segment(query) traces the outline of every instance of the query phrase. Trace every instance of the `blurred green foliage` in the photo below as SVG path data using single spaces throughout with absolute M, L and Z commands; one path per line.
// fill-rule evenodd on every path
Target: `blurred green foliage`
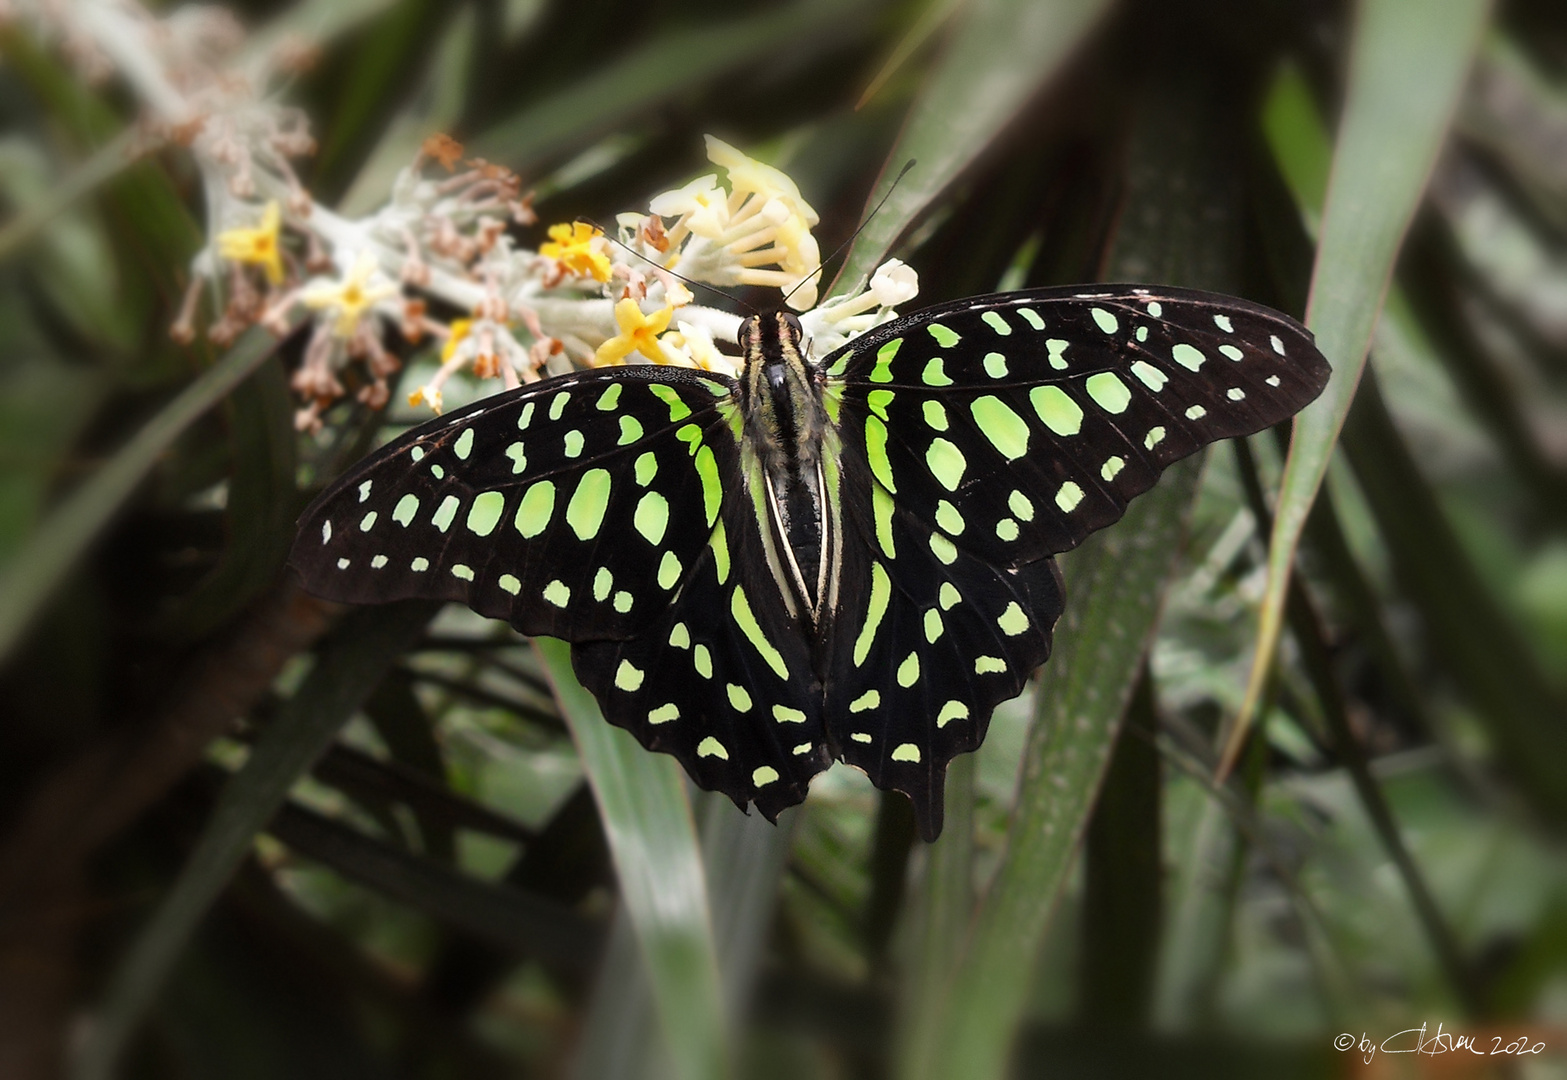
M 39 39 L 21 17 L 0 27 L 0 1074 L 9 1077 L 879 1077 L 1402 1075 L 1336 1044 L 1421 1026 L 1546 1046 L 1521 1072 L 1475 1057 L 1464 1075 L 1567 1075 L 1567 202 L 1567 10 L 1547 0 L 1502 3 L 1476 36 L 1477 3 L 1406 36 L 1419 4 L 1221 0 L 820 0 L 606 4 L 513 0 L 236 3 L 252 48 L 300 32 L 318 44 L 316 63 L 281 92 L 308 115 L 319 146 L 300 178 L 317 200 L 351 215 L 376 207 L 424 137 L 439 129 L 522 175 L 545 225 L 636 208 L 699 172 L 709 131 L 788 171 L 820 214 L 823 251 L 843 242 L 907 158 L 921 162 L 847 255 L 851 278 L 893 253 L 921 272 L 921 303 L 1001 288 L 1127 278 L 1225 290 L 1320 319 L 1324 342 L 1371 336 L 1370 358 L 1333 355 L 1347 420 L 1313 428 L 1327 477 L 1320 498 L 1277 501 L 1289 433 L 1264 434 L 1176 469 L 1116 527 L 1063 559 L 1071 603 L 1037 688 L 999 710 L 982 751 L 953 765 L 944 837 L 920 845 L 906 803 L 839 767 L 775 828 L 700 793 L 602 722 L 553 654 L 465 611 L 410 607 L 343 615 L 297 593 L 282 566 L 296 514 L 325 482 L 411 414 L 340 404 L 318 436 L 294 432 L 287 379 L 304 343 L 253 332 L 228 346 L 170 341 L 192 259 L 208 241 L 199 178 L 178 144 L 130 160 L 139 105 L 122 80 L 84 80 L 69 41 Z M 1234 773 L 1213 779 L 1256 650 L 1257 614 L 1270 581 L 1281 600 L 1282 645 Z M 1353 65 L 1371 63 L 1409 99 L 1457 104 L 1422 136 Z M 1302 525 L 1296 576 L 1269 576 L 1267 543 L 1275 510 Z M 436 362 L 429 346 L 405 346 L 408 386 Z M 1403 1075 L 1437 1075 L 1452 1058 L 1405 1056 Z

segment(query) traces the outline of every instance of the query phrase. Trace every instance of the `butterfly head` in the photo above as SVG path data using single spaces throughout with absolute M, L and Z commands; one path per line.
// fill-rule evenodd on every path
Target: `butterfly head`
M 778 311 L 751 315 L 742 320 L 737 336 L 737 341 L 748 362 L 755 357 L 779 358 L 786 350 L 801 351 L 803 328 L 798 318 L 790 312 Z

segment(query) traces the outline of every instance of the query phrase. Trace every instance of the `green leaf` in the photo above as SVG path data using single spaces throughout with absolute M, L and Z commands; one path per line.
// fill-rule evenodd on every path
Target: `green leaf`
M 671 756 L 646 752 L 630 734 L 605 722 L 593 697 L 579 685 L 571 666 L 569 644 L 542 637 L 534 641 L 551 680 L 597 802 L 617 872 L 621 900 L 635 932 L 676 1076 L 684 1080 L 707 1080 L 728 1075 L 725 1011 L 719 989 L 719 968 L 703 862 L 680 767 Z
M 239 339 L 220 361 L 201 375 L 155 416 L 101 468 L 51 511 L 0 575 L 0 660 L 9 654 L 51 595 L 175 440 L 186 429 L 272 355 L 277 341 L 266 332 L 255 328 Z
M 962 1076 L 969 1080 L 999 1080 L 1006 1074 L 1052 908 L 1070 873 L 1127 703 L 1135 686 L 1182 543 L 1203 464 L 1199 457 L 1169 467 L 1156 487 L 1131 504 L 1122 520 L 1061 558 L 1067 589 L 1067 607 L 1056 628 L 1054 650 L 1036 691 L 1034 722 L 1024 754 L 1018 799 L 998 870 L 976 913 L 965 950 L 946 988 L 941 1011 L 910 1027 L 928 1041 L 929 1051 L 907 1056 L 903 1076 L 911 1080 Z M 1127 193 L 1107 272 L 1206 288 L 1230 286 L 1242 246 L 1242 216 L 1233 182 L 1235 150 L 1222 85 L 1191 75 L 1161 77 L 1145 91 L 1131 141 Z
M 122 1049 L 155 1000 L 168 975 L 203 916 L 248 853 L 256 836 L 282 805 L 293 782 L 309 769 L 399 656 L 416 640 L 440 605 L 411 601 L 354 612 L 343 619 L 309 676 L 266 729 L 243 766 L 225 788 L 192 853 L 179 876 L 112 975 L 97 1022 L 72 1070 L 73 1080 L 110 1080 Z
M 776 827 L 758 815 L 737 813 L 729 799 L 712 793 L 702 797 L 702 855 L 709 885 L 722 992 L 729 1006 L 726 1018 L 731 1025 L 743 1017 L 765 953 L 799 811 L 793 808 L 782 813 Z M 653 1002 L 645 967 L 636 946 L 633 928 L 621 912 L 612 930 L 571 1075 L 582 1080 L 637 1080 L 664 1075 L 669 1055 L 653 1023 Z
M 1399 0 L 1364 0 L 1357 10 L 1345 108 L 1334 153 L 1306 321 L 1335 372 L 1322 396 L 1298 415 L 1279 496 L 1269 552 L 1269 577 L 1262 605 L 1257 647 L 1245 698 L 1230 737 L 1221 770 L 1233 762 L 1256 709 L 1278 643 L 1294 553 L 1358 382 L 1399 248 L 1433 166 L 1488 15 L 1486 0 L 1434 0 L 1416 5 Z
M 1155 624 L 1164 583 L 1172 571 L 1201 468 L 1200 460 L 1189 459 L 1170 468 L 1156 488 L 1132 504 L 1119 526 L 1092 538 L 1067 561 L 1068 606 L 1057 629 L 1056 647 L 1038 694 L 1034 723 L 1025 754 L 1019 799 L 1001 864 L 976 917 L 971 942 L 949 986 L 947 1015 L 930 1053 L 907 1076 L 1000 1080 L 1006 1076 L 1013 1038 L 1027 1001 L 1035 960 L 1052 907 L 1071 869 L 1118 726 Z
M 950 988 L 972 917 L 974 897 L 974 810 L 977 755 L 967 753 L 950 761 L 946 781 L 946 819 L 942 835 L 925 850 L 925 868 L 908 922 L 912 943 L 911 969 L 905 973 L 897 1047 L 900 1076 L 916 1076 L 933 1051 Z
M 1344 427 L 1344 448 L 1390 549 L 1399 578 L 1419 608 L 1444 669 L 1475 705 L 1497 752 L 1534 806 L 1559 827 L 1567 820 L 1567 781 L 1560 764 L 1567 759 L 1567 730 L 1561 722 L 1565 704 L 1534 663 L 1519 630 L 1500 607 L 1443 512 L 1440 502 L 1393 422 L 1374 379 L 1369 374 Z
M 931 72 L 880 177 L 867 202 L 867 211 L 877 206 L 907 160 L 917 162 L 857 238 L 830 292 L 850 287 L 875 269 L 907 226 L 939 196 L 991 144 L 1028 99 L 1052 79 L 1110 5 L 1108 0 L 974 0 L 959 16 L 946 49 Z
M 531 171 L 542 161 L 568 147 L 582 143 L 655 108 L 660 103 L 754 62 L 765 62 L 780 50 L 803 51 L 841 45 L 864 21 L 868 6 L 864 0 L 798 0 L 787 5 L 764 7 L 761 13 L 731 20 L 683 27 L 657 36 L 550 97 L 509 117 L 472 140 L 473 153 L 503 162 L 521 172 Z

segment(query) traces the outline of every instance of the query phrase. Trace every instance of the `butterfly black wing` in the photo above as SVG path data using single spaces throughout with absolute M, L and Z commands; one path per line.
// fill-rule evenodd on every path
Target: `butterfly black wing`
M 822 360 L 830 411 L 838 416 L 848 524 L 859 536 L 845 542 L 844 595 L 869 598 L 844 607 L 829 652 L 828 735 L 845 760 L 913 797 L 926 836 L 940 829 L 940 796 L 946 761 L 979 743 L 993 706 L 1017 693 L 1030 672 L 1045 660 L 1063 601 L 1050 557 L 1119 519 L 1131 498 L 1152 486 L 1167 465 L 1218 439 L 1250 434 L 1287 418 L 1319 394 L 1330 371 L 1304 327 L 1270 309 L 1217 294 L 1128 286 L 1095 286 L 981 296 L 931 308 L 874 329 Z M 946 629 L 931 640 L 935 619 Z
M 768 815 L 803 798 L 808 778 L 827 764 L 819 694 L 812 693 L 806 640 L 755 559 L 755 521 L 740 506 L 737 406 L 732 379 L 683 369 L 644 365 L 575 374 L 501 394 L 415 428 L 351 470 L 305 510 L 291 560 L 308 590 L 333 600 L 366 604 L 415 597 L 464 602 L 482 615 L 505 619 L 524 634 L 554 636 L 574 643 L 574 666 L 610 721 L 629 730 L 649 748 L 673 753 L 702 786 L 723 791 L 742 805 L 754 798 Z

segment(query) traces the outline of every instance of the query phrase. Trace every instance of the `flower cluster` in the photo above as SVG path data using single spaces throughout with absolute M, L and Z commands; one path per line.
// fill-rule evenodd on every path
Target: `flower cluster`
M 129 0 L 11 0 L 94 77 L 124 79 L 149 113 L 143 127 L 189 147 L 203 181 L 212 239 L 193 261 L 190 287 L 171 332 L 182 341 L 195 337 L 205 298 L 212 300 L 205 335 L 222 344 L 254 324 L 283 335 L 308 320 L 310 335 L 292 385 L 302 402 L 295 421 L 302 430 L 320 426 L 324 410 L 350 393 L 373 408 L 387 403 L 401 345 L 438 341 L 441 365 L 408 399 L 440 412 L 444 385 L 460 370 L 511 387 L 578 367 L 650 362 L 733 372 L 736 362 L 714 343 L 734 340 L 738 317 L 694 302 L 687 280 L 721 288 L 775 286 L 798 312 L 819 354 L 890 317 L 918 291 L 914 272 L 893 259 L 878 270 L 864 290 L 816 306 L 822 264 L 812 230 L 819 217 L 787 175 L 710 136 L 707 156 L 721 169 L 650 200 L 647 213 L 622 213 L 614 241 L 585 221 L 552 224 L 534 250 L 521 240 L 538 222 L 519 178 L 501 165 L 465 156 L 461 144 L 441 134 L 429 137 L 376 211 L 360 217 L 342 216 L 314 202 L 289 162 L 314 148 L 303 116 L 267 96 L 272 82 L 298 68 L 310 51 L 291 43 L 254 56 L 232 18 L 212 7 L 184 9 L 160 21 Z

